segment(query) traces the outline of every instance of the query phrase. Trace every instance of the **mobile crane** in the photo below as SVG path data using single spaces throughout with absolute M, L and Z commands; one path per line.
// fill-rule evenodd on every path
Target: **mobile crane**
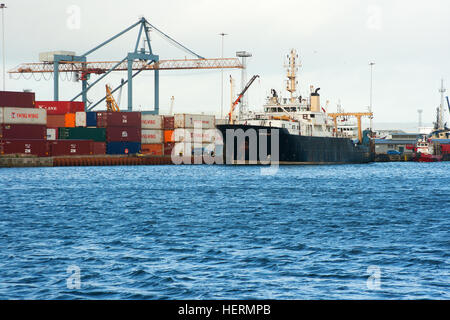
M 259 75 L 254 75 L 243 90 L 239 95 L 235 102 L 232 104 L 231 109 L 229 115 L 229 123 L 234 125 L 233 114 L 236 107 L 240 102 L 244 96 L 245 94 L 257 78 L 259 78 Z

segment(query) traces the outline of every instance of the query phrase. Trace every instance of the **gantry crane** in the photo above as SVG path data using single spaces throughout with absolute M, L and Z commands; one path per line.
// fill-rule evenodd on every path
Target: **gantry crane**
M 330 113 L 327 115 L 333 119 L 335 127 L 335 131 L 336 137 L 338 134 L 338 129 L 337 118 L 342 117 L 356 117 L 358 121 L 358 138 L 360 143 L 362 143 L 363 136 L 362 129 L 362 117 L 366 117 L 373 118 L 373 113 Z
M 86 110 L 91 110 L 105 100 L 106 96 L 94 104 L 87 106 L 88 99 L 87 97 L 88 91 L 113 71 L 127 71 L 128 79 L 111 91 L 111 95 L 127 84 L 128 88 L 128 112 L 133 110 L 133 79 L 143 71 L 154 71 L 154 96 L 155 114 L 159 114 L 159 70 L 216 69 L 244 68 L 238 58 L 206 59 L 187 48 L 148 22 L 145 18 L 141 18 L 139 21 L 80 56 L 59 54 L 54 54 L 52 62 L 30 63 L 22 64 L 9 71 L 9 75 L 17 74 L 21 75 L 26 74 L 53 74 L 54 88 L 54 100 L 59 101 L 59 73 L 76 73 L 82 84 L 82 91 L 70 101 L 74 101 L 80 97 L 86 106 Z M 136 27 L 139 27 L 138 37 L 133 51 L 128 53 L 121 61 L 110 61 L 90 62 L 86 60 L 88 56 Z M 158 55 L 153 54 L 150 38 L 150 31 L 155 31 L 172 44 L 185 51 L 196 59 L 170 60 L 160 60 Z M 87 83 L 92 74 L 101 76 L 91 84 Z M 145 41 L 142 48 L 138 49 L 142 37 Z
M 259 75 L 254 75 L 249 82 L 245 87 L 236 100 L 232 105 L 231 108 L 229 115 L 229 123 L 232 124 L 234 123 L 233 116 L 234 111 L 236 107 L 242 99 L 248 90 L 256 79 L 259 78 Z

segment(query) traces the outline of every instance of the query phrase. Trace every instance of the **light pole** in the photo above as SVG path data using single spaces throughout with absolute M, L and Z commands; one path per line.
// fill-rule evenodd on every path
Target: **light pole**
M 220 117 L 222 120 L 223 116 L 223 111 L 224 87 L 224 70 L 222 67 L 221 74 L 221 106 Z M 223 33 L 218 34 L 222 37 L 222 56 L 221 54 L 222 60 L 224 57 L 224 38 L 229 34 Z
M 370 101 L 369 112 L 372 113 L 373 113 L 373 66 L 376 64 L 373 62 L 371 62 L 369 63 L 371 71 L 370 89 Z M 373 130 L 373 115 L 370 119 L 370 129 Z
M 6 69 L 5 62 L 5 36 L 4 17 L 4 9 L 6 9 L 7 8 L 5 4 L 1 3 L 3 4 L 0 4 L 0 8 L 2 11 L 2 47 L 3 65 L 3 91 L 5 91 L 6 72 L 5 67 Z

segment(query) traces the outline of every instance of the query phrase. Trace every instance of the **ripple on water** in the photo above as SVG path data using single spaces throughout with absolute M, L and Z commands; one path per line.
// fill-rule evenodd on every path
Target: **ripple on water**
M 449 253 L 450 249 L 448 208 L 450 204 L 449 163 L 424 164 L 406 163 L 366 165 L 322 166 L 282 166 L 275 177 L 261 176 L 258 167 L 164 167 L 40 168 L 0 169 L 2 200 L 0 204 L 0 298 L 7 299 L 384 299 L 450 299 Z M 70 266 L 80 267 L 81 289 L 67 289 L 67 279 L 75 274 L 67 271 Z M 381 290 L 367 289 L 367 279 L 374 275 L 373 270 L 380 270 Z

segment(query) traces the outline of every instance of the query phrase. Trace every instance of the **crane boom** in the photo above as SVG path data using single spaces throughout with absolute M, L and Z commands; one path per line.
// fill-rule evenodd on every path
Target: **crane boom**
M 120 112 L 120 111 L 119 107 L 112 94 L 111 87 L 108 85 L 106 85 L 106 98 L 107 110 L 110 112 Z
M 145 70 L 178 70 L 201 69 L 219 69 L 242 68 L 242 63 L 236 58 L 220 58 L 216 59 L 191 59 L 169 60 L 162 60 L 158 62 L 150 64 L 146 61 L 138 60 L 133 61 L 132 68 L 134 71 Z M 57 70 L 61 73 L 80 72 L 101 74 L 106 72 L 117 65 L 114 71 L 128 71 L 128 62 L 125 58 L 121 63 L 117 61 L 85 62 L 65 61 L 61 61 Z M 47 73 L 54 73 L 54 64 L 50 63 L 24 63 L 8 71 L 11 74 Z
M 247 84 L 243 90 L 239 95 L 235 102 L 232 104 L 231 109 L 229 115 L 229 119 L 231 125 L 233 122 L 233 118 L 232 120 L 233 113 L 236 107 L 240 102 L 241 101 L 245 94 L 257 78 L 259 78 L 259 75 L 256 75 L 251 78 L 251 79 Z
M 448 95 L 446 98 L 448 107 L 449 109 L 449 113 L 450 111 L 450 103 Z

